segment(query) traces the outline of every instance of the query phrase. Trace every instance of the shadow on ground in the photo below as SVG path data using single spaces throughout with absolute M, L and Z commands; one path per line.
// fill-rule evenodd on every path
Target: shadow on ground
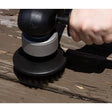
M 112 69 L 112 61 L 110 60 L 105 59 L 112 53 L 112 42 L 111 44 L 95 45 L 87 46 L 89 45 L 87 45 L 80 49 L 76 50 L 70 50 L 70 49 L 66 52 L 67 60 L 67 68 L 80 72 L 91 73 L 99 73 L 103 72 L 105 68 L 107 68 Z

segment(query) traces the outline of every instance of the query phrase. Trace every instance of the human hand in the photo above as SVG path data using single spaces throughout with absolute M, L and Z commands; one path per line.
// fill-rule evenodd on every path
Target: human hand
M 111 43 L 112 41 L 112 9 L 73 9 L 70 16 L 70 35 L 72 36 L 73 40 L 77 41 L 78 43 L 81 40 L 85 42 L 86 44 L 90 45 L 94 43 L 95 44 L 100 45 L 104 43 Z

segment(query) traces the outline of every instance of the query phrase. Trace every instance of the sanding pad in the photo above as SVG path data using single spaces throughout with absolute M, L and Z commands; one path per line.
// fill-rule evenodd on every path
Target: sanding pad
M 14 71 L 16 75 L 22 84 L 24 84 L 31 87 L 39 87 L 43 85 L 44 84 L 48 84 L 48 82 L 52 82 L 59 79 L 63 73 L 66 65 L 66 56 L 65 58 L 64 53 L 62 49 L 60 48 L 58 49 L 56 53 L 55 53 L 51 56 L 40 58 L 30 56 L 25 53 L 22 49 L 23 48 L 19 48 L 15 53 L 13 57 L 14 69 Z

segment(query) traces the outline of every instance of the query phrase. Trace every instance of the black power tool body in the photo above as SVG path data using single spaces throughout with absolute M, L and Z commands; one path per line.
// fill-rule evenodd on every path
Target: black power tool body
M 14 71 L 21 83 L 32 87 L 39 87 L 43 85 L 43 84 L 47 84 L 48 82 L 52 82 L 59 79 L 60 78 L 64 71 L 66 63 L 66 58 L 64 54 L 64 52 L 60 47 L 60 39 L 64 29 L 67 24 L 69 27 L 69 17 L 71 10 L 69 9 L 21 9 L 18 16 L 18 26 L 22 32 L 22 47 L 19 48 L 15 53 L 13 57 L 14 69 Z

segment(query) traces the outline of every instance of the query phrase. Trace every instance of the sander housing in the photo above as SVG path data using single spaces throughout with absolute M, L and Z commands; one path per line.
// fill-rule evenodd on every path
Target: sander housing
M 14 71 L 16 75 L 22 84 L 27 85 L 33 87 L 39 87 L 43 85 L 43 84 L 47 84 L 49 82 L 53 82 L 54 80 L 58 80 L 58 78 L 60 78 L 64 71 L 66 63 L 66 59 L 64 51 L 60 48 L 60 39 L 64 29 L 66 26 L 67 24 L 68 28 L 68 36 L 69 34 L 69 18 L 71 10 L 72 9 L 21 9 L 18 16 L 18 26 L 22 32 L 22 47 L 19 48 L 15 53 L 13 57 L 14 69 Z

